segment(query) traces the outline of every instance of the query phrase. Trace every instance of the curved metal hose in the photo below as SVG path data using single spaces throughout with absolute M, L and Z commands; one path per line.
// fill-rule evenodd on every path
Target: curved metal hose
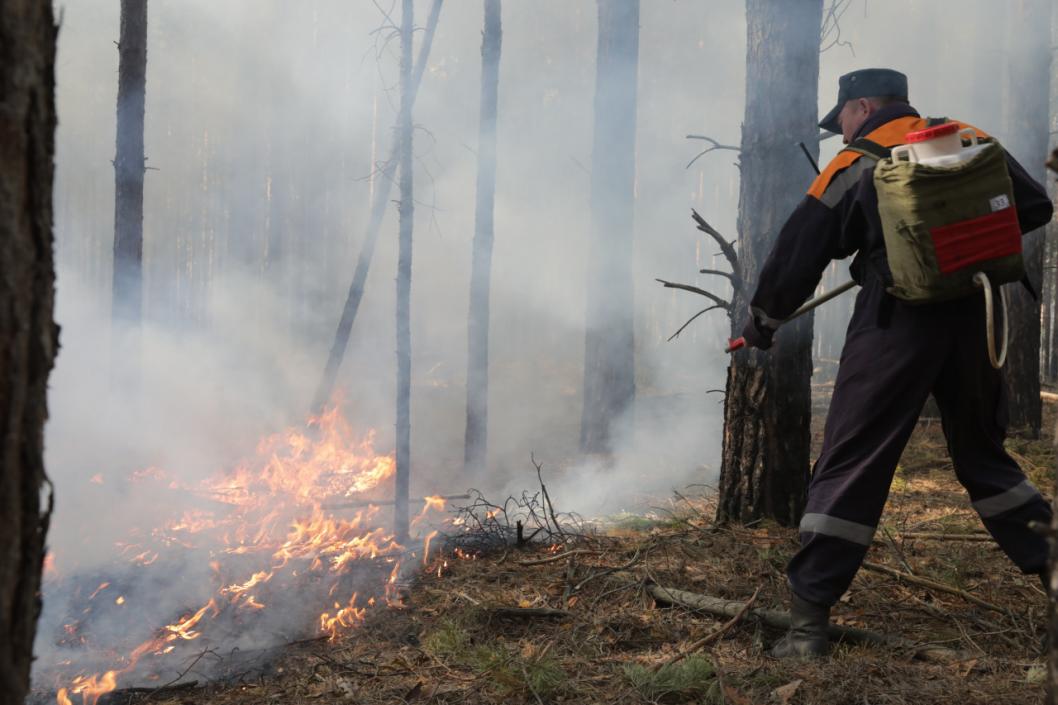
M 974 284 L 981 288 L 984 292 L 986 308 L 986 324 L 987 346 L 991 364 L 996 369 L 1000 369 L 1005 362 L 1008 350 L 1009 335 L 1009 326 L 1007 312 L 1007 301 L 1004 290 L 1000 287 L 1000 301 L 1002 309 L 1003 322 L 1002 349 L 997 357 L 995 343 L 995 324 L 993 310 L 992 288 L 985 272 L 976 272 L 973 277 Z

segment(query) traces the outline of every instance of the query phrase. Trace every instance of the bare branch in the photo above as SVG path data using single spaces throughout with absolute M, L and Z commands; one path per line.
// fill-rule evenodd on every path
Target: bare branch
M 852 4 L 853 0 L 832 0 L 824 13 L 824 18 L 821 25 L 820 42 L 820 54 L 835 46 L 843 46 L 848 48 L 855 58 L 855 49 L 851 42 L 842 39 L 840 21 L 842 17 Z
M 719 305 L 714 305 L 700 311 L 693 316 L 676 331 L 673 335 L 668 338 L 666 342 L 670 342 L 677 337 L 695 320 L 702 315 L 712 310 L 718 309 L 722 309 L 723 307 Z
M 734 277 L 739 280 L 740 287 L 742 278 L 737 254 L 733 241 L 728 241 L 712 226 L 700 216 L 695 209 L 692 209 L 692 218 L 695 222 L 699 230 L 708 234 L 718 243 L 725 258 L 731 267 Z
M 694 286 L 670 282 L 656 278 L 655 280 L 662 284 L 666 288 L 672 288 L 679 289 L 704 296 L 714 302 L 719 307 L 731 311 L 731 303 L 709 292 Z
M 690 134 L 685 137 L 688 139 L 695 139 L 709 142 L 712 146 L 696 155 L 685 167 L 689 169 L 699 158 L 713 151 L 722 150 L 741 152 L 741 148 L 737 146 L 721 144 L 716 140 L 707 136 Z

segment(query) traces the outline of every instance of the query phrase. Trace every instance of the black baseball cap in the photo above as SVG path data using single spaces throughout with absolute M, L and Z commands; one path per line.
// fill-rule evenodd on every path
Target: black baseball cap
M 841 76 L 839 80 L 839 90 L 837 104 L 823 119 L 818 125 L 825 130 L 840 134 L 841 128 L 837 119 L 840 112 L 846 102 L 853 99 L 884 96 L 908 99 L 908 84 L 906 75 L 896 70 L 881 68 L 869 68 L 851 72 Z

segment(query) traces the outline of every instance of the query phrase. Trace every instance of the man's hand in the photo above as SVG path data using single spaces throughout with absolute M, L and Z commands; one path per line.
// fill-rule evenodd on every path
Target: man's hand
M 763 324 L 754 315 L 747 322 L 742 331 L 742 336 L 745 340 L 747 346 L 765 350 L 769 349 L 772 345 L 772 340 L 775 330 Z

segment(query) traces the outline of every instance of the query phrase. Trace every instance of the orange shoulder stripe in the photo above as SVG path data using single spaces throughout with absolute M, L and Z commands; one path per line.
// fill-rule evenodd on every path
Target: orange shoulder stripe
M 808 191 L 808 195 L 817 199 L 820 199 L 835 176 L 842 171 L 850 166 L 863 156 L 861 153 L 847 150 L 842 150 L 832 159 L 814 181 Z
M 905 143 L 905 134 L 926 128 L 929 122 L 926 118 L 908 116 L 887 122 L 864 137 L 884 147 L 891 148 Z M 836 175 L 853 164 L 863 155 L 859 153 L 843 149 L 830 162 L 813 183 L 808 191 L 809 196 L 820 199 Z M 962 129 L 968 128 L 973 129 L 978 138 L 989 138 L 988 134 L 976 127 L 953 119 Z

